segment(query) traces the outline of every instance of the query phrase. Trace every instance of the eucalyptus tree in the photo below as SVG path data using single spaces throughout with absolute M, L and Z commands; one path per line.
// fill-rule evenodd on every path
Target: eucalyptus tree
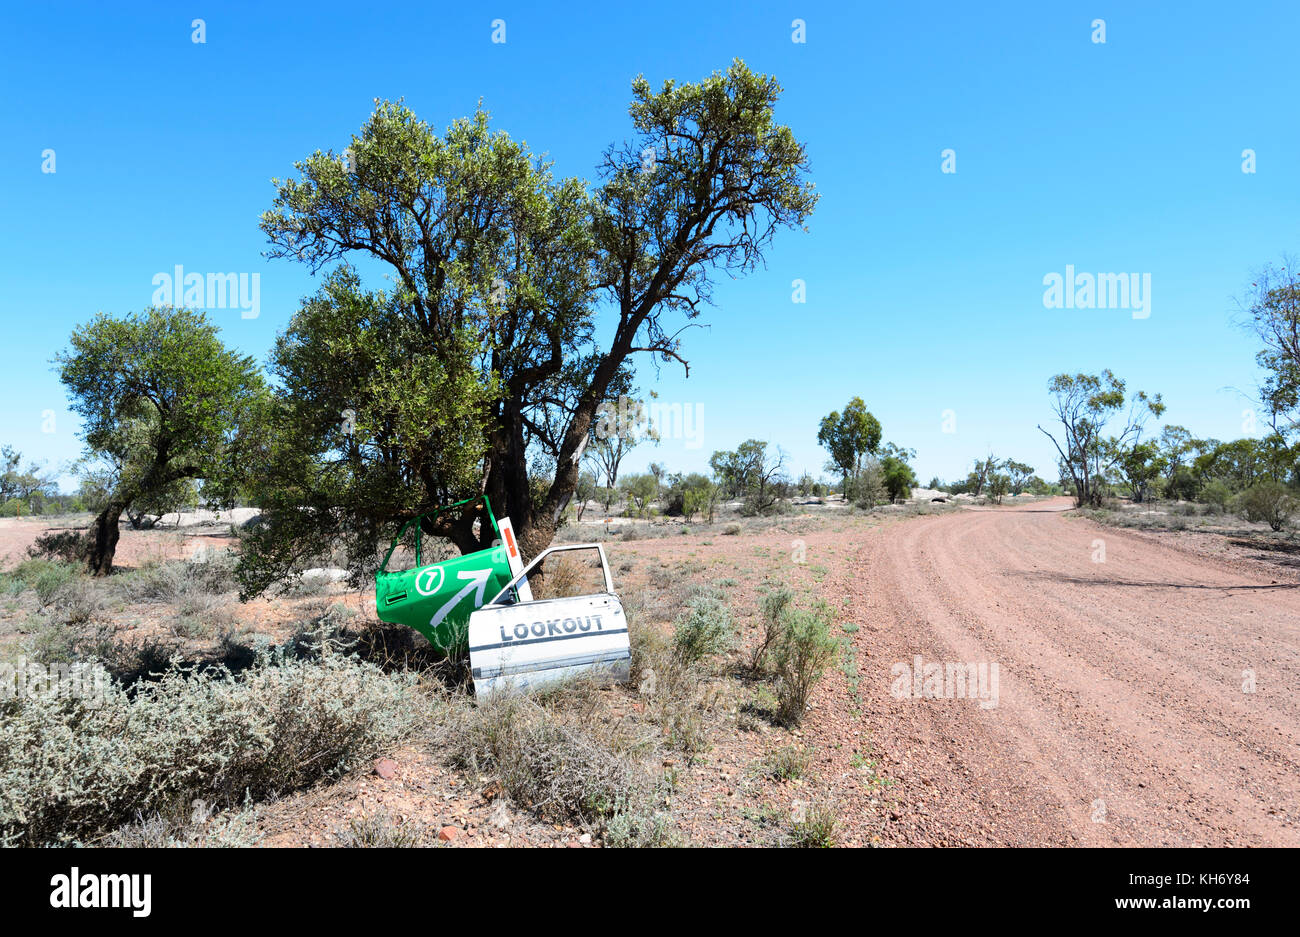
M 266 474 L 283 493 L 264 487 L 269 524 L 252 549 L 245 591 L 258 591 L 310 552 L 346 535 L 354 573 L 373 552 L 373 535 L 402 517 L 447 500 L 487 493 L 497 510 L 510 514 L 527 555 L 547 546 L 578 483 L 580 464 L 600 407 L 626 391 L 634 358 L 688 364 L 681 337 L 710 302 L 715 277 L 743 275 L 761 264 L 777 230 L 803 227 L 817 203 L 804 146 L 774 117 L 781 86 L 738 62 L 694 84 L 666 81 L 657 91 L 642 77 L 632 82 L 632 137 L 604 152 L 596 186 L 554 176 L 551 166 L 491 124 L 482 109 L 438 134 L 400 102 L 381 102 L 343 152 L 317 152 L 296 164 L 296 178 L 274 181 L 277 196 L 261 222 L 273 256 L 299 260 L 314 270 L 343 265 L 296 317 L 278 347 L 271 367 L 308 402 L 287 401 Z M 486 546 L 492 532 L 469 512 L 441 514 L 427 532 L 450 538 L 463 552 Z M 393 284 L 385 291 L 366 290 L 353 260 L 384 267 Z

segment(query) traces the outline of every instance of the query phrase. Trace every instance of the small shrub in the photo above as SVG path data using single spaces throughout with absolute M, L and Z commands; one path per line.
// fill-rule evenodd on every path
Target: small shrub
M 694 696 L 684 696 L 670 691 L 661 697 L 651 716 L 663 729 L 668 746 L 673 749 L 694 756 L 709 750 L 710 745 L 704 710 L 696 701 Z
M 70 582 L 77 573 L 76 567 L 72 564 L 53 560 L 39 559 L 29 559 L 18 565 L 10 575 L 13 579 L 22 580 L 34 589 L 41 609 L 51 605 L 61 590 Z
M 800 779 L 804 776 L 811 762 L 811 753 L 793 745 L 786 745 L 770 753 L 763 761 L 764 774 L 777 780 L 787 781 Z
M 188 592 L 191 586 L 188 581 L 190 564 L 179 561 L 147 563 L 136 570 L 113 577 L 110 582 L 121 597 L 130 601 L 170 601 Z
M 542 599 L 568 597 L 581 594 L 585 579 L 581 564 L 571 556 L 561 554 L 552 558 L 545 563 L 544 575 L 532 578 L 537 584 L 535 598 Z
M 888 499 L 884 475 L 879 463 L 874 459 L 870 459 L 861 471 L 847 480 L 844 499 L 863 509 L 869 509 Z
M 603 838 L 604 845 L 613 848 L 676 848 L 683 845 L 683 838 L 677 830 L 671 817 L 666 812 L 640 810 L 632 812 L 620 812 L 611 817 L 606 826 Z
M 28 551 L 29 556 L 36 558 L 56 559 L 72 563 L 83 563 L 89 556 L 89 543 L 83 530 L 60 530 L 46 532 L 38 537 Z
M 371 816 L 352 819 L 346 829 L 336 832 L 338 845 L 347 848 L 408 848 L 428 845 L 432 839 L 429 827 L 414 820 L 400 818 L 395 820 L 385 812 Z
M 802 719 L 810 695 L 834 657 L 838 646 L 830 632 L 831 615 L 826 606 L 820 603 L 812 609 L 788 608 L 783 615 L 782 632 L 773 653 L 774 664 L 777 675 L 777 720 L 786 725 L 797 725 Z
M 731 536 L 738 535 L 742 532 L 742 527 L 740 523 L 734 522 L 729 524 L 722 530 L 721 534 Z
M 686 663 L 695 663 L 710 655 L 724 653 L 730 648 L 735 633 L 730 608 L 716 596 L 709 594 L 701 594 L 692 599 L 685 614 L 676 623 L 673 642 L 675 652 L 679 659 Z
M 838 821 L 834 811 L 829 807 L 818 805 L 810 805 L 805 809 L 803 818 L 794 822 L 790 844 L 793 848 L 831 848 L 835 846 Z
M 229 616 L 229 601 L 227 597 L 200 591 L 195 591 L 181 597 L 176 607 L 178 617 L 173 625 L 173 632 L 182 637 L 196 638 L 212 636 Z
M 1298 503 L 1290 489 L 1280 483 L 1271 481 L 1262 481 L 1246 489 L 1240 497 L 1240 507 L 1244 517 L 1253 522 L 1266 522 L 1273 531 L 1281 531 L 1296 511 Z
M 113 577 L 110 583 L 122 598 L 135 601 L 172 601 L 201 596 L 221 595 L 234 591 L 237 586 L 234 576 L 235 558 L 231 552 L 224 551 L 207 551 L 198 559 L 190 561 L 180 560 L 149 563 L 132 572 Z
M 172 817 L 155 814 L 149 817 L 140 817 L 134 822 L 110 833 L 103 841 L 104 845 L 115 848 L 145 849 L 202 847 L 211 848 L 248 848 L 257 846 L 261 838 L 256 826 L 254 810 L 240 810 L 216 817 L 210 817 L 210 809 L 202 800 L 193 803 L 189 812 Z
M 513 800 L 548 822 L 575 820 L 603 827 L 611 818 L 647 801 L 652 786 L 647 775 L 634 761 L 615 748 L 610 739 L 597 736 L 589 719 L 586 726 L 571 726 L 523 694 L 498 693 L 474 706 L 464 706 L 443 722 L 442 739 L 453 764 L 472 773 L 496 777 Z
M 1199 492 L 1199 500 L 1207 505 L 1211 505 L 1218 509 L 1219 514 L 1225 512 L 1232 497 L 1232 492 L 1226 483 L 1219 479 L 1211 479 L 1202 486 Z
M 663 660 L 668 656 L 669 643 L 663 634 L 659 629 L 641 623 L 638 616 L 633 621 L 633 615 L 629 610 L 629 638 L 631 659 L 629 665 L 630 681 L 633 685 L 637 685 L 652 672 L 657 672 L 655 668 L 661 668 Z
M 761 631 L 758 642 L 750 651 L 749 670 L 757 673 L 765 668 L 770 650 L 780 635 L 784 616 L 793 599 L 793 592 L 787 588 L 781 587 L 765 594 L 761 601 Z
M 92 660 L 109 661 L 116 656 L 118 647 L 111 625 L 101 624 L 79 627 L 66 621 L 38 616 L 29 621 L 30 636 L 24 644 L 24 652 L 35 662 L 46 665 L 71 663 Z
M 709 746 L 706 718 L 707 702 L 702 700 L 702 685 L 698 666 L 681 658 L 675 646 L 657 628 L 633 625 L 630 629 L 632 658 L 631 665 L 631 682 L 646 699 L 646 719 L 659 727 L 669 747 L 692 755 L 707 750 Z
M 238 677 L 221 667 L 191 671 L 174 664 L 155 682 L 141 681 L 130 695 L 120 684 L 109 684 L 101 700 L 47 696 L 0 700 L 0 844 L 44 845 L 83 840 L 107 833 L 142 815 L 175 816 L 198 799 L 221 808 L 292 791 L 350 769 L 410 732 L 428 717 L 418 709 L 414 674 L 386 675 L 376 667 L 337 655 L 314 663 L 278 659 L 266 651 L 256 666 Z
M 63 584 L 55 593 L 48 605 L 61 620 L 72 625 L 83 625 L 88 623 L 103 609 L 104 601 L 101 591 L 84 577 L 78 577 Z
M 188 563 L 190 578 L 201 590 L 213 594 L 222 594 L 235 591 L 238 585 L 235 575 L 237 560 L 236 554 L 227 549 L 220 550 L 206 550 L 199 558 Z

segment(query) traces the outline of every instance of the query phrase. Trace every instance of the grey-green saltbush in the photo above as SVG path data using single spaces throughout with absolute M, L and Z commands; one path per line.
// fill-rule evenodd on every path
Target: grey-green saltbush
M 110 683 L 102 699 L 16 697 L 0 700 L 0 845 L 36 845 L 93 840 L 141 816 L 187 814 L 196 798 L 222 808 L 285 793 L 348 770 L 395 742 L 423 721 L 414 674 L 389 674 L 356 658 L 336 655 L 314 661 L 282 660 L 263 650 L 256 665 L 237 676 L 219 667 L 201 671 L 183 669 L 177 662 L 156 682 L 139 684 L 133 695 Z
M 676 654 L 683 662 L 692 663 L 712 654 L 725 653 L 731 646 L 735 631 L 729 606 L 714 594 L 702 593 L 692 598 L 686 612 L 676 623 L 673 642 Z
M 830 632 L 832 616 L 825 603 L 819 603 L 812 609 L 787 607 L 782 614 L 782 632 L 772 652 L 777 677 L 778 719 L 786 725 L 797 725 L 802 718 L 812 691 L 833 659 L 838 647 Z

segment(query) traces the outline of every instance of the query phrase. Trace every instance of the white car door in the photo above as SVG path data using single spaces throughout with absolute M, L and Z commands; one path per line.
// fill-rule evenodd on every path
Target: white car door
M 578 549 L 599 550 L 606 591 L 587 595 L 517 602 L 510 584 L 497 597 L 470 615 L 468 635 L 471 669 L 477 695 L 484 696 L 501 689 L 529 690 L 585 673 L 620 681 L 628 679 L 630 648 L 626 616 L 613 587 L 603 549 L 595 544 L 557 546 L 543 553 L 517 576 L 521 579 L 550 553 Z

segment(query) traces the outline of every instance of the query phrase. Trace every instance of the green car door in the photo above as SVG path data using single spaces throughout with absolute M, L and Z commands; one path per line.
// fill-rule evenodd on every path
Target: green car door
M 469 615 L 500 592 L 512 577 L 510 558 L 504 545 L 433 563 L 422 563 L 420 525 L 425 518 L 479 499 L 469 499 L 408 520 L 395 537 L 375 578 L 377 615 L 383 621 L 410 626 L 423 634 L 435 648 L 450 656 L 464 652 Z M 395 549 L 411 525 L 415 525 L 415 566 L 404 570 L 389 570 Z M 500 529 L 484 496 L 487 515 L 500 543 Z

